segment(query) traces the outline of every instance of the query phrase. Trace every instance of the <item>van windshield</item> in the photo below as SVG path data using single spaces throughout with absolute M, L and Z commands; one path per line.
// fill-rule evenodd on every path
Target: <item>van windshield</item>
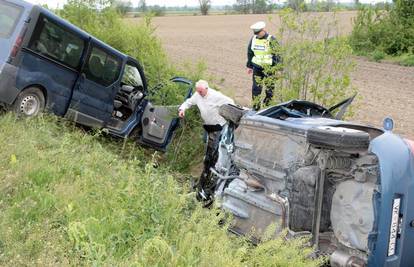
M 11 36 L 15 29 L 23 10 L 23 8 L 18 6 L 1 1 L 0 4 L 0 37 L 5 38 L 7 38 Z

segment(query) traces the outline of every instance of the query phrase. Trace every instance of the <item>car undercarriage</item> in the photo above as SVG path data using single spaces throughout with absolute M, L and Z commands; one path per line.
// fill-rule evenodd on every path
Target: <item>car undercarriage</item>
M 375 222 L 373 197 L 378 190 L 379 166 L 377 156 L 369 150 L 370 140 L 383 134 L 382 130 L 367 126 L 349 123 L 335 119 L 329 110 L 307 101 L 292 101 L 256 113 L 239 109 L 239 116 L 234 116 L 237 107 L 233 107 L 232 113 L 227 110 L 221 114 L 230 121 L 223 132 L 219 148 L 219 158 L 215 167 L 212 171 L 215 177 L 215 204 L 234 216 L 229 230 L 240 235 L 252 236 L 252 242 L 259 242 L 270 225 L 276 225 L 275 237 L 287 228 L 290 237 L 305 236 L 309 237 L 316 249 L 316 255 L 329 255 L 330 266 L 367 266 L 370 234 Z

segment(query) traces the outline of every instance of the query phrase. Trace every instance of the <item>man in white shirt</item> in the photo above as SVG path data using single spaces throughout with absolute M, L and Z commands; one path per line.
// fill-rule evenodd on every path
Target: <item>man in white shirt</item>
M 227 122 L 219 113 L 219 108 L 225 104 L 234 104 L 234 101 L 230 98 L 215 90 L 209 87 L 208 83 L 203 80 L 199 80 L 195 85 L 196 92 L 179 107 L 179 117 L 184 118 L 186 110 L 195 104 L 199 108 L 201 116 L 204 122 L 204 128 L 208 134 L 208 139 L 206 152 L 204 160 L 204 169 L 198 185 L 198 198 L 204 200 L 208 200 L 213 192 L 211 192 L 214 186 L 210 178 L 210 168 L 214 166 L 217 160 L 218 154 L 218 145 L 223 125 Z

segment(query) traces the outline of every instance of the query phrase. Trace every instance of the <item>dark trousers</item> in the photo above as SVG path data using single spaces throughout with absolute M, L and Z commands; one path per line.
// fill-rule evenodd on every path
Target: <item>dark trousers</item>
M 262 79 L 267 77 L 263 70 L 258 69 L 254 68 L 253 73 L 252 97 L 253 101 L 255 101 L 257 97 L 261 95 L 263 89 L 261 85 L 257 82 L 257 78 Z M 266 106 L 270 102 L 273 96 L 273 88 L 266 88 L 265 95 L 265 99 L 264 97 L 263 102 Z M 253 109 L 258 110 L 260 109 L 261 105 L 260 101 L 259 103 L 255 103 L 253 106 Z
M 214 181 L 212 181 L 210 168 L 214 167 L 217 161 L 218 157 L 218 147 L 221 135 L 221 125 L 217 130 L 213 130 L 207 131 L 208 135 L 206 152 L 204 159 L 204 167 L 199 182 L 199 188 L 209 193 L 213 193 L 208 191 L 214 190 Z

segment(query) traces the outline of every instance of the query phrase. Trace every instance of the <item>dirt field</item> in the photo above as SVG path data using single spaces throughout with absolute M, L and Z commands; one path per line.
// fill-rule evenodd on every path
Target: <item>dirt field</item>
M 156 33 L 161 38 L 169 56 L 174 62 L 179 64 L 185 61 L 192 61 L 205 60 L 208 66 L 208 70 L 218 81 L 223 80 L 222 89 L 228 94 L 234 97 L 239 104 L 248 105 L 250 101 L 251 83 L 251 77 L 247 74 L 245 69 L 247 44 L 251 36 L 250 25 L 259 20 L 268 21 L 268 32 L 276 32 L 278 20 L 275 16 L 269 24 L 268 15 L 230 15 L 226 16 L 209 16 L 161 17 L 153 19 L 157 29 Z M 384 118 L 389 115 L 394 119 L 396 126 L 396 131 L 404 136 L 414 139 L 414 68 L 404 67 L 390 64 L 370 62 L 364 59 L 356 59 L 357 67 L 353 77 L 353 83 L 358 89 L 362 99 L 358 104 L 359 108 L 356 113 L 354 120 L 374 125 L 381 126 Z M 341 34 L 348 34 L 352 29 L 352 18 L 356 16 L 354 12 L 343 12 L 338 14 L 340 30 Z M 324 16 L 332 16 L 328 12 Z

